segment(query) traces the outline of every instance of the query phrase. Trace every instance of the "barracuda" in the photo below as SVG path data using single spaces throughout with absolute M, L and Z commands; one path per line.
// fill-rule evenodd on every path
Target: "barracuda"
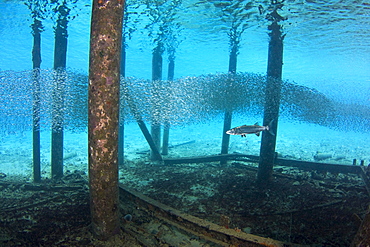
M 226 134 L 233 135 L 241 135 L 241 137 L 246 137 L 247 134 L 255 134 L 258 136 L 260 136 L 260 132 L 263 131 L 268 131 L 271 135 L 275 135 L 270 129 L 271 124 L 273 121 L 273 120 L 266 126 L 259 126 L 257 121 L 254 125 L 244 125 L 230 129 L 231 130 L 226 131 Z

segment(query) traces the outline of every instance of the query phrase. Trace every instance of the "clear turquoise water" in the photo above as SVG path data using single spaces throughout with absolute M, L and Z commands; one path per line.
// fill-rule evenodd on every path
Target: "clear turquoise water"
M 289 19 L 284 22 L 285 37 L 283 78 L 295 81 L 299 84 L 315 87 L 320 91 L 333 96 L 369 104 L 370 62 L 368 58 L 370 53 L 370 35 L 368 29 L 370 22 L 369 5 L 362 1 L 326 1 L 318 3 L 302 0 L 286 2 L 286 7 L 280 12 Z M 175 77 L 192 76 L 209 73 L 227 72 L 228 64 L 228 38 L 225 31 L 227 23 L 219 21 L 201 6 L 197 8 L 190 8 L 195 1 L 183 1 L 182 8 L 177 11 L 177 17 L 183 29 L 180 33 L 181 42 L 176 53 L 176 66 Z M 0 1 L 0 33 L 2 41 L 0 53 L 0 70 L 29 70 L 32 66 L 31 59 L 32 39 L 30 27 L 31 21 L 27 7 L 20 1 Z M 247 20 L 250 27 L 243 33 L 240 52 L 238 59 L 238 71 L 261 73 L 266 72 L 268 38 L 266 30 L 266 23 L 262 21 Z M 90 1 L 79 1 L 76 9 L 71 13 L 79 15 L 70 22 L 68 28 L 68 55 L 67 66 L 87 72 L 88 64 L 90 9 Z M 132 34 L 132 39 L 128 41 L 126 75 L 142 78 L 151 78 L 151 52 L 152 46 L 147 33 L 142 24 L 148 23 L 148 18 L 140 16 L 137 31 Z M 51 68 L 53 63 L 53 20 L 44 20 L 45 30 L 42 34 L 42 68 Z M 129 11 L 133 10 L 134 1 L 128 1 Z M 258 0 L 254 6 L 258 7 Z
M 302 1 L 286 1 L 285 6 L 280 13 L 289 19 L 283 23 L 286 36 L 284 40 L 284 54 L 283 79 L 315 89 L 337 102 L 347 103 L 356 103 L 370 107 L 370 34 L 368 30 L 370 23 L 370 7 L 368 3 L 360 1 Z M 197 77 L 203 74 L 225 73 L 228 69 L 229 47 L 227 32 L 229 24 L 212 15 L 216 10 L 201 4 L 194 8 L 195 1 L 183 1 L 183 5 L 178 10 L 174 20 L 181 25 L 178 38 L 181 42 L 176 51 L 175 78 Z M 283 128 L 279 132 L 277 149 L 281 148 L 283 153 L 293 147 L 296 158 L 311 159 L 315 151 L 339 151 L 341 143 L 351 139 L 347 158 L 367 159 L 370 155 L 363 142 L 368 139 L 368 128 L 363 128 L 365 133 L 354 132 L 350 128 L 340 132 L 323 131 L 321 126 L 294 121 L 286 115 L 281 119 Z M 32 22 L 28 8 L 20 1 L 0 1 L 0 70 L 3 82 L 21 72 L 20 77 L 25 77 L 32 67 L 31 51 L 33 42 L 30 26 Z M 265 74 L 267 65 L 268 38 L 267 27 L 268 23 L 257 15 L 260 19 L 253 18 L 247 21 L 249 28 L 244 31 L 241 39 L 237 71 Z M 2 113 L 7 116 L 2 119 L 2 141 L 9 141 L 14 128 L 8 129 L 8 125 L 21 129 L 29 129 L 31 122 L 31 97 L 26 92 L 31 89 L 21 79 L 13 79 L 15 87 L 4 86 L 0 92 Z M 74 71 L 87 75 L 88 65 L 90 17 L 90 1 L 78 1 L 76 8 L 71 12 L 76 17 L 68 23 L 68 36 L 67 67 Z M 138 22 L 135 31 L 127 42 L 127 59 L 126 76 L 147 79 L 151 79 L 151 64 L 153 44 L 148 36 L 148 30 L 144 27 L 152 21 L 145 15 L 133 16 Z M 54 36 L 53 29 L 55 18 L 43 20 L 44 30 L 42 34 L 42 69 L 47 75 L 53 66 Z M 206 120 L 206 125 L 212 126 L 212 133 L 207 133 L 207 127 L 199 126 L 203 134 L 196 133 L 196 138 L 202 139 L 205 135 L 210 140 L 214 140 L 216 148 L 205 153 L 218 153 L 222 127 L 222 118 Z M 242 124 L 252 124 L 262 120 L 262 112 L 256 115 L 240 114 L 233 119 L 233 127 Z M 370 113 L 360 112 L 357 107 L 352 107 L 347 115 L 357 114 L 356 119 L 350 117 L 345 121 L 361 129 L 361 119 L 370 119 Z M 231 139 L 236 150 L 247 144 L 251 146 L 254 153 L 258 153 L 259 139 L 253 139 L 248 144 L 238 139 Z M 46 119 L 50 112 L 46 109 L 49 104 L 47 91 L 51 88 L 45 88 L 44 106 L 46 106 L 44 124 L 45 131 L 49 130 L 50 120 Z M 16 138 L 21 143 L 27 143 L 28 157 L 32 157 L 28 134 Z M 193 131 L 182 126 L 180 132 L 182 136 L 188 136 L 186 140 L 191 140 Z M 167 79 L 167 53 L 164 52 L 163 79 Z M 129 12 L 136 11 L 134 1 L 127 1 Z M 141 138 L 141 134 L 137 129 L 127 134 L 131 137 L 135 135 Z M 13 113 L 24 116 L 20 118 L 12 118 Z M 49 147 L 45 144 L 45 158 L 48 154 Z M 68 121 L 73 121 L 73 115 L 67 115 Z M 253 6 L 256 10 L 260 2 L 255 2 Z M 306 148 L 309 155 L 301 153 Z M 140 146 L 147 145 L 143 139 Z M 307 134 L 313 138 L 306 140 Z M 175 138 L 173 142 L 182 142 Z M 19 96 L 12 97 L 13 93 Z M 10 103 L 7 97 L 12 98 Z M 294 137 L 288 134 L 295 133 Z
M 285 86 L 294 88 L 287 81 L 303 87 L 293 95 L 283 94 L 276 149 L 280 157 L 315 162 L 315 155 L 320 153 L 332 158 L 320 162 L 351 165 L 354 159 L 365 161 L 366 166 L 370 160 L 370 111 L 366 108 L 370 106 L 370 4 L 360 0 L 326 0 L 322 1 L 306 0 L 285 0 L 285 6 L 279 13 L 289 19 L 283 22 L 285 34 L 283 76 Z M 230 93 L 236 100 L 245 95 L 252 107 L 238 105 L 232 121 L 232 127 L 258 122 L 262 123 L 263 113 L 262 104 L 264 80 L 259 79 L 244 92 L 206 91 L 212 80 L 228 70 L 229 46 L 227 31 L 230 23 L 227 18 L 214 15 L 218 9 L 210 4 L 211 0 L 184 0 L 182 6 L 176 10 L 175 20 L 179 25 L 178 38 L 181 42 L 176 50 L 175 85 L 165 89 L 161 98 L 161 115 L 171 120 L 169 144 L 176 147 L 170 149 L 168 157 L 174 158 L 194 156 L 215 155 L 220 153 L 223 127 L 223 111 L 209 107 L 207 99 L 211 98 L 217 103 L 224 102 L 224 93 Z M 23 180 L 32 180 L 32 89 L 30 80 L 32 64 L 32 42 L 30 12 L 22 1 L 0 0 L 0 173 Z M 68 38 L 67 65 L 70 76 L 66 82 L 64 118 L 66 123 L 64 135 L 64 171 L 88 171 L 88 143 L 86 130 L 87 108 L 86 91 L 89 54 L 89 38 L 91 1 L 79 0 L 71 14 L 75 16 L 68 24 Z M 153 22 L 147 15 L 133 15 L 131 21 L 136 20 L 136 30 L 127 42 L 126 74 L 133 82 L 130 89 L 149 128 L 153 104 L 151 92 L 151 67 L 153 43 L 145 26 Z M 51 178 L 51 121 L 53 81 L 54 28 L 55 17 L 43 20 L 41 79 L 41 179 Z M 268 45 L 267 21 L 258 14 L 259 1 L 254 1 L 252 6 L 257 14 L 244 23 L 248 25 L 241 38 L 237 70 L 241 74 L 247 72 L 260 79 L 266 73 Z M 119 169 L 121 182 L 129 181 L 135 176 L 128 176 L 132 164 L 144 164 L 148 159 L 149 146 L 134 119 L 125 115 L 124 149 L 127 165 Z M 234 152 L 259 155 L 261 137 L 249 135 L 245 138 L 230 136 L 229 154 Z M 334 104 L 333 109 L 340 110 L 341 116 L 325 115 L 330 107 L 317 101 L 323 98 Z M 135 1 L 128 0 L 128 12 L 144 11 L 145 7 L 135 8 Z M 154 174 L 149 180 L 133 180 L 133 183 L 148 184 L 156 179 L 163 181 Z M 168 53 L 164 53 L 163 79 L 167 78 L 167 59 Z M 83 83 L 85 90 L 76 90 L 75 82 Z M 209 93 L 209 97 L 204 97 L 204 92 Z M 300 102 L 291 102 L 292 97 Z M 76 76 L 83 78 L 77 82 Z

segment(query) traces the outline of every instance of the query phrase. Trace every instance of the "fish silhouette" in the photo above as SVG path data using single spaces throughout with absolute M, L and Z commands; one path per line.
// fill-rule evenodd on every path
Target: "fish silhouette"
M 260 136 L 260 132 L 263 131 L 268 131 L 271 135 L 275 135 L 270 128 L 271 124 L 274 120 L 273 120 L 266 126 L 259 126 L 257 121 L 254 125 L 244 125 L 230 129 L 231 130 L 226 131 L 226 134 L 233 135 L 241 135 L 241 137 L 246 137 L 247 134 L 255 134 L 258 136 Z

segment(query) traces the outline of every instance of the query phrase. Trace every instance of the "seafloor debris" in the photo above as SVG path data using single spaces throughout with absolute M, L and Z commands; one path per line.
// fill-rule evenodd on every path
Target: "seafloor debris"
M 255 182 L 256 168 L 253 164 L 235 162 L 222 166 L 218 163 L 178 164 L 157 166 L 141 162 L 131 162 L 130 166 L 125 166 L 120 172 L 121 181 L 125 186 L 139 191 L 164 204 L 188 214 L 208 221 L 236 234 L 246 233 L 290 243 L 326 246 L 349 246 L 361 224 L 370 200 L 362 180 L 355 174 L 350 174 L 303 170 L 293 167 L 275 166 L 273 186 L 261 189 Z M 27 244 L 54 246 L 99 245 L 90 232 L 88 227 L 90 223 L 88 191 L 85 174 L 78 172 L 68 172 L 64 178 L 59 180 L 46 180 L 38 184 L 12 180 L 9 176 L 0 182 L 0 246 L 23 246 Z M 151 212 L 136 203 L 125 200 L 120 209 L 123 217 L 121 222 L 124 230 L 111 246 L 208 246 L 206 241 L 196 237 L 191 237 L 174 226 L 162 221 L 159 214 Z
M 355 214 L 362 218 L 370 201 L 369 196 L 361 178 L 356 174 L 335 173 L 311 170 L 303 170 L 293 167 L 279 166 L 275 168 L 273 185 L 267 188 L 261 188 L 255 183 L 256 173 L 256 167 L 252 164 L 235 162 L 226 166 L 220 166 L 219 163 L 179 164 L 158 167 L 138 162 L 138 166 L 131 164 L 130 168 L 121 170 L 121 181 L 127 186 L 135 189 L 165 204 L 187 213 L 220 225 L 227 226 L 231 229 L 240 229 L 248 233 L 292 243 L 326 246 L 349 246 L 361 223 L 352 216 Z M 229 216 L 230 222 L 226 220 Z

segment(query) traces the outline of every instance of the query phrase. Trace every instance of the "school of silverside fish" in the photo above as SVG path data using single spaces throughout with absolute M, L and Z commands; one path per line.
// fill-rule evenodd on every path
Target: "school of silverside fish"
M 220 115 L 227 111 L 244 116 L 260 118 L 263 112 L 266 76 L 253 73 L 219 73 L 192 77 L 179 78 L 173 81 L 166 81 L 162 80 L 154 81 L 131 77 L 121 78 L 121 117 L 126 121 L 133 121 L 138 117 L 147 122 L 174 125 L 185 125 L 193 123 L 201 123 Z M 312 123 L 343 130 L 363 131 L 370 129 L 370 117 L 366 118 L 369 107 L 365 106 L 351 105 L 337 102 L 314 89 L 292 83 L 284 80 L 282 85 L 280 117 L 284 117 L 305 122 Z M 63 128 L 77 131 L 86 129 L 87 124 L 87 76 L 72 70 L 67 70 L 64 75 L 58 76 L 63 82 L 55 83 L 56 70 L 41 70 L 40 81 L 40 113 L 41 128 L 56 127 L 52 120 L 63 118 Z M 6 134 L 26 131 L 32 128 L 32 118 L 34 101 L 32 95 L 27 92 L 32 91 L 31 71 L 16 72 L 12 71 L 0 71 L 0 114 L 5 117 L 0 119 L 2 126 L 1 130 Z M 59 90 L 63 90 L 63 98 L 60 102 L 61 106 L 56 107 L 53 101 L 53 93 Z M 255 133 L 266 130 L 273 134 L 267 126 L 249 127 L 246 134 Z M 50 117 L 54 114 L 62 114 L 62 116 Z M 253 126 L 252 123 L 245 123 L 246 126 Z M 52 112 L 58 108 L 58 112 Z M 250 128 L 261 128 L 252 130 Z

